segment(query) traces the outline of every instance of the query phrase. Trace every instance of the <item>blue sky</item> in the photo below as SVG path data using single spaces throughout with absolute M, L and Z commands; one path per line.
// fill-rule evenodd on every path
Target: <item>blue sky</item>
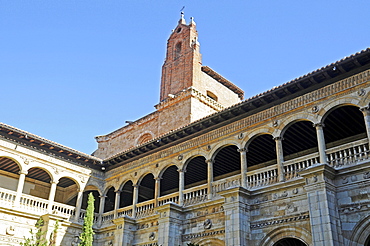
M 183 1 L 167 0 L 156 1 L 126 0 L 58 0 L 0 0 L 0 76 L 1 94 L 0 121 L 86 153 L 92 153 L 97 147 L 94 136 L 106 134 L 124 125 L 126 120 L 135 120 L 155 110 L 154 105 L 158 103 L 161 69 L 165 56 L 166 42 L 172 30 L 176 27 L 181 8 L 185 5 L 185 18 L 194 17 L 199 35 L 203 64 L 209 66 L 244 90 L 247 98 L 317 69 L 370 46 L 370 24 L 368 20 L 370 1 L 314 0 L 309 1 L 237 0 L 228 1 L 214 0 Z

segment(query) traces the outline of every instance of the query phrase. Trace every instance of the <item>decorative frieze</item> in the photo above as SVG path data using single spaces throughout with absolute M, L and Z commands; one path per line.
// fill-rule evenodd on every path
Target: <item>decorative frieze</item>
M 182 240 L 184 241 L 188 241 L 197 238 L 199 238 L 211 236 L 220 235 L 225 233 L 225 231 L 223 228 L 222 230 L 218 230 L 203 232 L 187 234 L 182 236 Z
M 251 224 L 251 229 L 264 228 L 264 227 L 280 225 L 281 224 L 289 223 L 299 221 L 308 220 L 310 216 L 309 217 L 309 212 L 305 212 L 292 216 L 284 217 L 276 219 L 265 220 L 252 223 Z

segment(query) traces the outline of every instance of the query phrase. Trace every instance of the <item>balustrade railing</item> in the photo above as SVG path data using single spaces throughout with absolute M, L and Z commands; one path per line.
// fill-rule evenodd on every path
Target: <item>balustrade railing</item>
M 179 200 L 179 193 L 177 192 L 175 193 L 169 194 L 158 198 L 158 206 L 161 206 L 165 204 L 170 202 L 178 204 Z
M 108 212 L 107 212 L 102 215 L 102 219 L 101 220 L 102 224 L 107 224 L 111 223 L 114 218 L 114 212 L 116 211 L 110 211 Z
M 206 200 L 207 198 L 207 184 L 206 184 L 199 186 L 184 190 L 183 194 L 184 196 L 183 205 L 185 206 L 194 204 L 202 202 Z
M 299 171 L 303 170 L 317 163 L 319 163 L 319 154 L 317 153 L 314 153 L 300 157 L 284 162 L 284 172 L 285 180 L 289 180 L 294 179 L 299 177 Z
M 137 204 L 136 207 L 135 216 L 136 218 L 140 218 L 148 216 L 154 214 L 154 209 L 155 205 L 154 200 L 151 200 L 143 202 Z
M 69 205 L 56 202 L 55 201 L 52 208 L 53 213 L 65 216 L 69 218 L 75 215 L 75 207 Z
M 352 165 L 357 163 L 358 162 L 370 159 L 369 148 L 368 140 L 366 139 L 362 139 L 357 141 L 348 143 L 343 145 L 331 148 L 326 151 L 327 154 L 328 164 L 333 167 L 340 167 L 346 165 Z
M 84 218 L 86 213 L 86 210 L 82 209 L 81 208 L 78 220 L 78 223 L 82 224 L 84 222 Z M 97 224 L 99 217 L 99 213 L 94 213 L 93 226 L 96 227 L 97 225 Z
M 37 215 L 41 215 L 47 213 L 48 211 L 48 200 L 25 194 L 21 194 L 23 195 L 20 198 L 20 202 L 19 206 L 21 210 L 29 212 L 36 213 Z
M 10 208 L 12 207 L 16 196 L 16 192 L 14 191 L 9 190 L 2 188 L 0 188 L 0 206 L 4 208 Z
M 218 192 L 234 187 L 241 186 L 241 175 L 239 174 L 221 180 L 215 181 L 212 184 L 212 194 L 213 196 L 217 194 Z
M 117 218 L 120 218 L 126 216 L 132 217 L 132 205 L 130 206 L 126 206 L 128 207 L 121 208 L 117 210 Z
M 248 189 L 252 189 L 258 187 L 264 186 L 278 182 L 278 173 L 277 164 L 275 164 L 270 166 L 256 170 L 248 172 L 247 175 L 247 187 Z

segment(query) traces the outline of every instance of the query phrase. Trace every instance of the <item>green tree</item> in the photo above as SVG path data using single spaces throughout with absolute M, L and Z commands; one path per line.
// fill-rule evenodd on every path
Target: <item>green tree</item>
M 50 235 L 49 244 L 49 246 L 56 246 L 56 243 L 57 231 L 59 227 L 59 225 L 58 220 L 56 220 L 53 231 L 52 232 Z
M 94 219 L 94 197 L 92 193 L 89 193 L 88 198 L 88 204 L 85 215 L 84 220 L 82 232 L 80 236 L 80 241 L 79 246 L 92 246 L 93 238 L 94 233 L 92 228 Z
M 29 238 L 24 238 L 25 240 L 26 241 L 20 244 L 23 246 L 47 246 L 47 242 L 45 238 L 46 231 L 42 231 L 42 229 L 44 222 L 42 218 L 39 218 L 36 223 L 35 225 L 36 229 L 36 232 L 34 232 L 31 228 L 30 231 L 31 237 Z

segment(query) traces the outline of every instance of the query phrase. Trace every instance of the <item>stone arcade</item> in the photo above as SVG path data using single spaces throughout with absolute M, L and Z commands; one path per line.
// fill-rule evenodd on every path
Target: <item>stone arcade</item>
M 0 245 L 19 245 L 41 215 L 45 220 L 44 229 L 52 228 L 57 219 L 61 225 L 58 231 L 58 245 L 77 245 L 86 206 L 87 193 L 92 192 L 96 198 L 95 245 L 136 246 L 163 245 L 176 246 L 191 243 L 216 246 L 255 245 L 267 246 L 302 245 L 370 245 L 370 152 L 369 148 L 370 130 L 370 49 L 367 49 L 251 98 L 244 100 L 242 90 L 210 68 L 202 65 L 196 25 L 192 19 L 188 25 L 182 16 L 168 41 L 166 58 L 162 71 L 160 102 L 155 106 L 156 111 L 109 134 L 96 137 L 98 148 L 91 156 L 5 124 L 0 124 Z

